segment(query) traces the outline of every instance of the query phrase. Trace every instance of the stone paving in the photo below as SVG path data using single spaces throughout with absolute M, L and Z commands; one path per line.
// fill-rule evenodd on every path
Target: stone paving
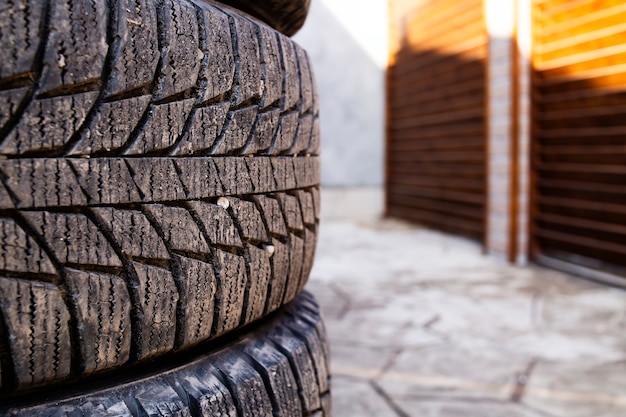
M 626 291 L 597 284 L 569 275 L 535 266 L 521 268 L 507 265 L 496 259 L 483 256 L 477 243 L 394 221 L 349 222 L 327 221 L 322 223 L 316 263 L 308 287 L 317 297 L 322 307 L 331 343 L 333 379 L 333 417 L 626 417 Z

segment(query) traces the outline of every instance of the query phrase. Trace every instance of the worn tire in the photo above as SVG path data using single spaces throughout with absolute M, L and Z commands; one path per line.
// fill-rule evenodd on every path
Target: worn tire
M 193 357 L 190 361 L 173 368 L 154 370 L 151 375 L 116 381 L 109 387 L 106 383 L 87 389 L 65 388 L 60 398 L 57 393 L 47 393 L 44 400 L 29 398 L 19 406 L 10 406 L 0 412 L 1 416 L 178 416 L 298 417 L 303 416 L 330 417 L 330 399 L 327 342 L 317 306 L 311 295 L 305 292 L 267 323 L 220 350 Z
M 292 300 L 305 285 L 314 256 L 319 206 L 319 134 L 316 99 L 307 54 L 285 36 L 250 17 L 205 1 L 169 0 L 118 0 L 89 2 L 81 0 L 0 0 L 0 392 L 9 393 L 101 372 L 147 360 L 209 340 L 254 321 Z
M 244 11 L 260 19 L 282 33 L 288 36 L 294 35 L 303 25 L 307 16 L 310 4 L 310 0 L 266 0 L 262 1 L 256 0 L 217 0 L 223 3 Z

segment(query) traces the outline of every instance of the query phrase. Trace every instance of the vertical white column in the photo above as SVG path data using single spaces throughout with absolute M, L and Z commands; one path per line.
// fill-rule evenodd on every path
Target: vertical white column
M 509 260 L 514 260 L 516 243 L 514 239 L 517 226 L 515 215 L 517 183 L 515 181 L 516 165 L 515 156 L 517 145 L 515 140 L 517 124 L 513 117 L 516 112 L 516 86 L 514 78 L 516 73 L 515 50 L 516 6 L 515 0 L 484 0 L 485 16 L 488 38 L 487 87 L 487 164 L 486 249 L 488 253 Z
M 532 70 L 532 0 L 517 0 L 517 37 L 517 63 L 518 67 L 517 76 L 518 109 L 517 162 L 517 200 L 517 248 L 515 258 L 516 263 L 523 265 L 528 263 L 529 241 L 531 169 L 530 147 L 531 141 L 531 98 L 532 86 L 531 82 Z

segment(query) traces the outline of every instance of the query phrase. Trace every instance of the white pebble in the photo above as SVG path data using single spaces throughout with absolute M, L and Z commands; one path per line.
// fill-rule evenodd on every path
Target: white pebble
M 274 245 L 269 244 L 264 246 L 264 250 L 267 252 L 270 257 L 274 254 L 275 250 L 275 249 Z
M 230 205 L 229 200 L 225 197 L 220 197 L 217 201 L 217 205 L 225 209 L 228 209 Z

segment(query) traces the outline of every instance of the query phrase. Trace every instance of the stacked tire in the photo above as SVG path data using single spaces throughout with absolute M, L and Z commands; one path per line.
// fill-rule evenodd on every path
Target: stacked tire
M 287 37 L 303 24 L 309 1 L 277 0 L 265 3 L 242 0 L 218 3 L 206 0 L 0 0 L 0 416 L 330 416 L 328 353 L 324 328 L 314 298 L 303 290 L 313 263 L 319 219 L 319 122 L 314 80 L 306 52 Z

